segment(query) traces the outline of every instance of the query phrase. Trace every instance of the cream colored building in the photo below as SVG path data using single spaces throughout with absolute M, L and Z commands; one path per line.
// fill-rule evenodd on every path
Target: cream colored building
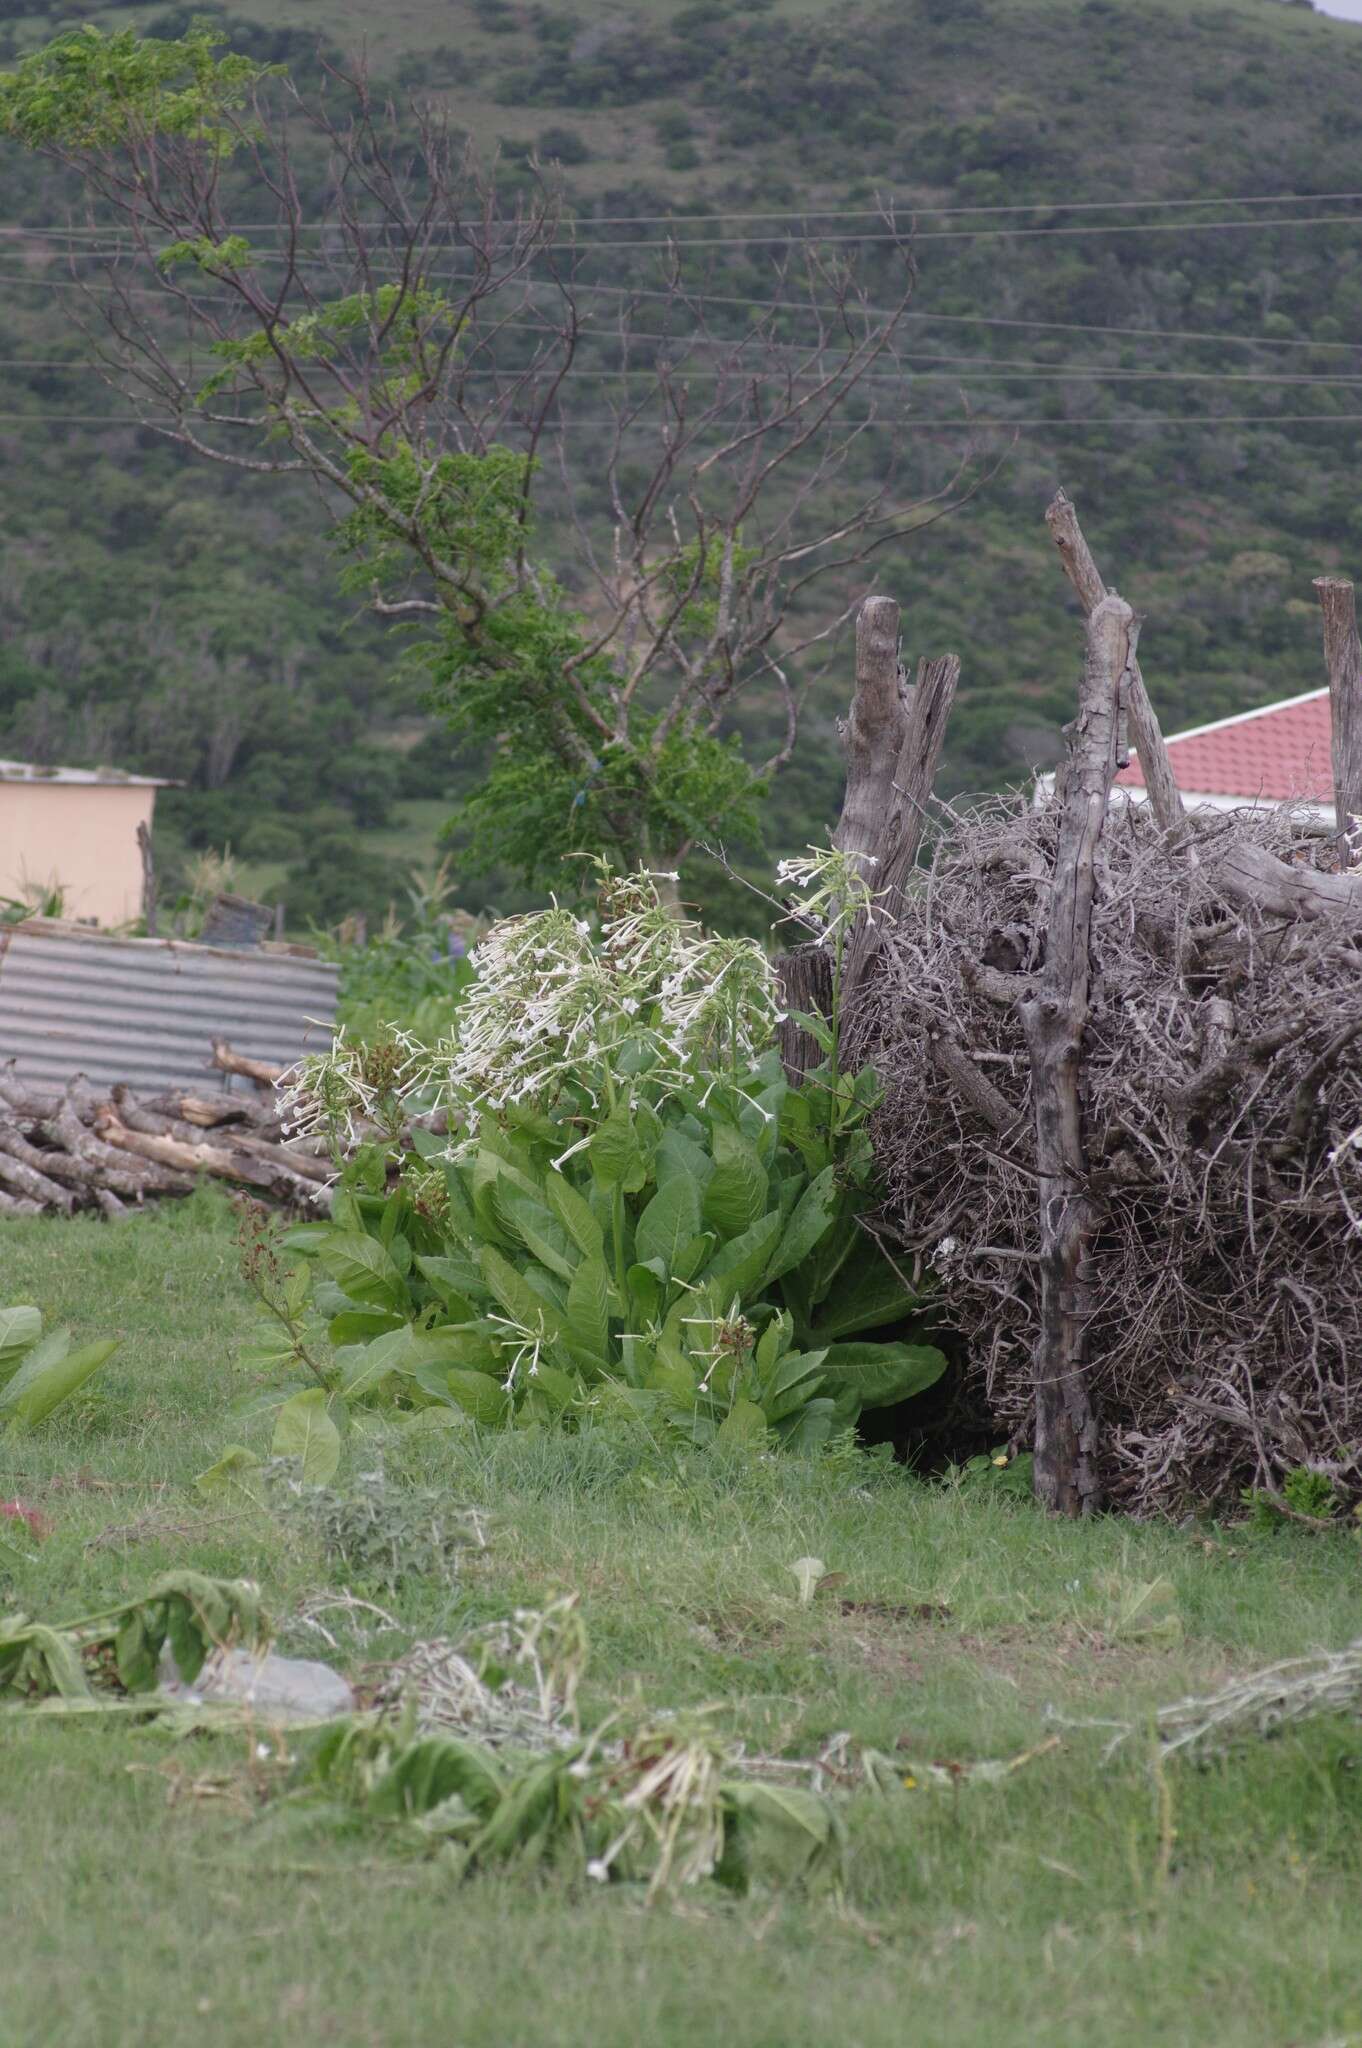
M 142 911 L 142 862 L 137 833 L 140 824 L 151 828 L 156 790 L 166 783 L 110 770 L 55 769 L 0 760 L 0 897 L 29 901 L 55 887 L 62 891 L 64 917 L 110 927 L 133 922 Z

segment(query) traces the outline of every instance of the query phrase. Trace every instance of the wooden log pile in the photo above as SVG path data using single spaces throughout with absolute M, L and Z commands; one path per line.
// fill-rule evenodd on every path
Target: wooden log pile
M 257 1196 L 295 1209 L 327 1210 L 332 1166 L 315 1141 L 290 1139 L 281 1124 L 273 1088 L 282 1070 L 239 1054 L 221 1040 L 214 1043 L 211 1065 L 220 1074 L 247 1078 L 252 1089 L 230 1091 L 214 1084 L 141 1096 L 125 1083 L 101 1090 L 79 1075 L 59 1090 L 19 1081 L 12 1066 L 0 1066 L 0 1215 L 68 1214 L 94 1208 L 113 1219 L 153 1198 L 187 1195 L 204 1175 L 250 1190 Z

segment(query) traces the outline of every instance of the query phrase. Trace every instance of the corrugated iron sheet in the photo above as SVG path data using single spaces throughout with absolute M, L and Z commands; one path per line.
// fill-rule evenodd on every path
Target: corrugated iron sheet
M 60 1087 L 80 1072 L 103 1087 L 122 1081 L 146 1090 L 205 1083 L 213 1038 L 222 1037 L 242 1054 L 283 1065 L 328 1043 L 335 1010 L 338 970 L 331 962 L 280 952 L 218 949 L 171 940 L 126 939 L 36 920 L 0 935 L 0 1061 L 15 1060 L 18 1079 Z

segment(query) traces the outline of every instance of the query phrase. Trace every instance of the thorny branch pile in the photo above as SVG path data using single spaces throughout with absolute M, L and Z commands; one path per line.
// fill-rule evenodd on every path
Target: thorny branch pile
M 884 920 L 847 1026 L 854 1056 L 873 1058 L 887 1085 L 875 1132 L 887 1232 L 941 1277 L 944 1319 L 967 1341 L 974 1392 L 1018 1443 L 1036 1441 L 1038 1491 L 1072 1513 L 1106 1503 L 1142 1514 L 1231 1501 L 1250 1484 L 1281 1500 L 1285 1476 L 1302 1465 L 1329 1478 L 1343 1501 L 1362 1494 L 1362 882 L 1348 838 L 1348 814 L 1362 809 L 1338 768 L 1349 731 L 1362 731 L 1362 702 L 1333 701 L 1340 838 L 1326 841 L 1291 810 L 1184 814 L 1140 676 L 1130 609 L 1104 593 L 1067 500 L 1058 500 L 1049 521 L 1089 616 L 1089 677 L 1054 801 L 1038 808 L 1017 797 L 963 810 L 926 802 L 932 844 L 924 866 Z M 1107 684 L 1110 709 L 1128 714 L 1151 792 L 1148 804 L 1106 803 L 1121 748 L 1116 716 L 1096 800 L 1082 794 L 1097 721 L 1088 689 L 1097 634 L 1114 626 L 1127 637 Z M 1061 1381 L 1070 1407 L 1069 1449 L 1042 1474 L 1046 1395 Z M 1053 986 L 1059 916 L 1083 920 L 1081 986 Z M 1054 1088 L 1064 1129 L 1059 1162 L 1045 1157 L 1045 1090 Z M 1056 1064 L 1036 1026 L 1063 1022 Z M 1090 877 L 1086 912 L 1065 863 Z

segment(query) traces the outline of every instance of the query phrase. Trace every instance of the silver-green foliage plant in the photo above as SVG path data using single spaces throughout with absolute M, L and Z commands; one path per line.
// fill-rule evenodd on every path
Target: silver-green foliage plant
M 298 1226 L 285 1242 L 312 1262 L 312 1320 L 325 1319 L 332 1352 L 324 1365 L 300 1340 L 306 1318 L 295 1296 L 300 1352 L 320 1386 L 297 1397 L 343 1423 L 361 1409 L 438 1410 L 491 1427 L 621 1416 L 701 1444 L 778 1441 L 812 1450 L 855 1423 L 863 1409 L 892 1404 L 932 1384 L 946 1364 L 936 1347 L 882 1335 L 919 1315 L 922 1304 L 862 1222 L 873 1167 L 867 1123 L 877 1095 L 873 1073 L 842 1074 L 833 1053 L 800 1090 L 788 1087 L 774 1043 L 779 1014 L 773 969 L 755 942 L 707 937 L 662 904 L 650 876 L 603 877 L 598 930 L 557 907 L 498 925 L 478 952 L 478 974 L 444 1042 L 387 1052 L 342 1044 L 300 1068 L 288 1104 L 294 1123 L 351 1142 L 372 1132 L 340 1177 L 330 1223 Z M 446 1108 L 455 1139 L 417 1131 L 415 1154 L 401 1152 L 395 1134 L 414 1098 Z
M 116 1340 L 101 1340 L 73 1349 L 71 1329 L 63 1326 L 44 1334 L 41 1312 L 34 1306 L 22 1305 L 0 1309 L 0 1427 L 22 1428 L 42 1422 L 97 1371 L 117 1347 Z

